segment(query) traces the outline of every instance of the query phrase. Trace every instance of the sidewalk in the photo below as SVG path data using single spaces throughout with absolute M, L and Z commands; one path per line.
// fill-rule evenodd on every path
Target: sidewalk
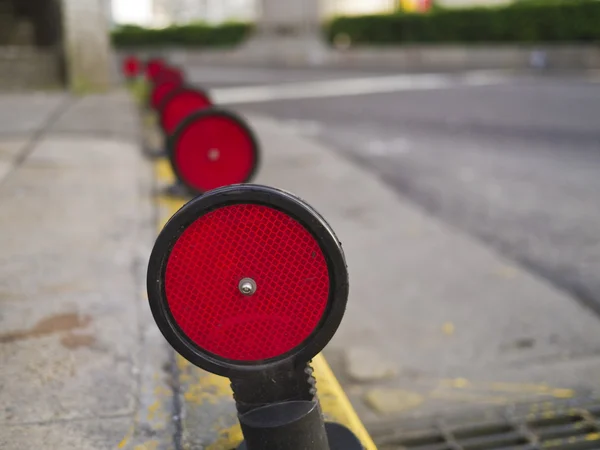
M 159 209 L 153 201 L 155 187 L 150 163 L 141 157 L 138 113 L 125 93 L 74 100 L 62 94 L 0 99 L 0 164 L 6 174 L 0 178 L 0 449 L 11 450 L 38 448 L 92 450 L 114 449 L 151 450 L 177 448 L 183 435 L 198 443 L 192 418 L 202 420 L 202 392 L 173 400 L 174 390 L 180 394 L 175 361 L 153 321 L 146 303 L 145 276 L 148 255 L 155 237 Z M 372 175 L 323 146 L 299 136 L 269 118 L 249 118 L 265 149 L 257 182 L 287 189 L 310 201 L 332 225 L 344 245 L 351 275 L 351 298 L 343 325 L 325 353 L 361 417 L 374 427 L 390 418 L 427 418 L 444 411 L 456 412 L 476 407 L 504 406 L 521 401 L 545 402 L 594 395 L 600 370 L 600 328 L 596 319 L 569 298 L 501 258 L 484 247 L 421 213 Z M 32 143 L 37 131 L 46 128 L 45 133 Z
M 139 151 L 137 114 L 126 93 L 74 99 L 62 94 L 43 94 L 0 99 L 3 134 L 0 138 L 0 154 L 5 174 L 0 181 L 0 434 L 0 449 L 21 450 L 37 448 L 94 450 L 115 448 L 129 433 L 136 417 L 138 422 L 137 444 L 144 444 L 158 438 L 171 443 L 170 416 L 150 417 L 140 413 L 166 391 L 168 379 L 161 366 L 170 357 L 145 304 L 144 280 L 147 258 L 155 233 L 151 203 L 152 183 L 150 167 L 142 158 Z M 36 133 L 45 128 L 45 132 L 36 140 Z

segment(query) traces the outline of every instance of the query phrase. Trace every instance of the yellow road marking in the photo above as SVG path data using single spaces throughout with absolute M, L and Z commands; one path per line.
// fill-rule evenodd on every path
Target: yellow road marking
M 543 396 L 549 396 L 560 399 L 572 398 L 577 394 L 573 389 L 557 388 L 542 383 L 538 384 L 531 383 L 505 382 L 475 382 L 462 378 L 446 379 L 440 380 L 438 389 L 448 388 L 461 389 L 468 389 L 472 391 L 487 391 L 493 393 L 520 394 L 529 394 Z
M 354 409 L 336 377 L 322 354 L 318 354 L 313 360 L 313 366 L 319 394 L 319 398 L 325 414 L 333 420 L 346 426 L 354 432 L 364 446 L 366 450 L 376 450 L 375 444 Z
M 134 426 L 131 426 L 128 431 L 127 435 L 120 442 L 117 447 L 119 449 L 123 449 L 128 445 L 129 441 L 133 436 L 135 430 Z

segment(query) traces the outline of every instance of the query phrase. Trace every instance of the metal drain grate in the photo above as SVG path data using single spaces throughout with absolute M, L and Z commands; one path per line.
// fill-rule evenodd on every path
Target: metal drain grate
M 546 411 L 538 414 L 529 414 L 521 416 L 514 414 L 505 414 L 502 421 L 470 425 L 448 426 L 441 422 L 426 432 L 409 433 L 396 431 L 379 434 L 376 438 L 379 450 L 538 450 L 548 449 L 559 450 L 579 450 L 600 449 L 600 403 L 584 407 L 579 406 Z

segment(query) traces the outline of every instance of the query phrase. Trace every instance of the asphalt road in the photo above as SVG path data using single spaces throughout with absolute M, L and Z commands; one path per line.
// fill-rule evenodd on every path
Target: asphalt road
M 482 86 L 450 85 L 434 89 L 319 98 L 276 100 L 239 105 L 240 111 L 263 114 L 287 121 L 301 132 L 313 135 L 342 153 L 375 171 L 400 193 L 431 214 L 485 243 L 594 309 L 600 312 L 600 80 L 589 76 L 554 76 L 508 75 L 501 83 Z M 210 88 L 288 83 L 306 81 L 377 76 L 373 73 L 332 70 L 233 69 L 213 68 L 190 70 L 192 79 Z
M 470 417 L 484 418 L 496 406 L 549 400 L 549 404 L 573 397 L 580 401 L 597 401 L 599 364 L 597 338 L 600 301 L 600 78 L 598 74 L 550 75 L 493 73 L 443 74 L 404 74 L 326 70 L 190 68 L 191 81 L 210 89 L 217 101 L 242 113 L 271 117 L 326 146 L 378 176 L 398 195 L 406 210 L 400 215 L 390 204 L 388 239 L 397 239 L 387 247 L 405 255 L 396 257 L 379 248 L 379 252 L 354 252 L 351 268 L 368 272 L 383 284 L 362 291 L 362 297 L 378 298 L 378 303 L 355 302 L 338 335 L 328 348 L 327 357 L 362 419 L 382 443 L 387 435 L 402 436 L 401 428 L 423 427 L 423 419 L 439 416 L 456 418 L 482 407 Z M 439 258 L 419 239 L 402 241 L 404 227 L 414 218 L 410 210 L 423 212 L 444 228 L 443 234 L 465 237 L 458 246 L 440 246 Z M 399 374 L 394 378 L 358 382 L 349 362 L 355 346 L 365 347 L 356 367 L 395 368 Z M 514 267 L 499 275 L 506 280 L 497 285 L 471 255 L 483 248 Z M 398 266 L 382 268 L 358 261 L 363 254 L 371 261 L 394 261 Z M 357 211 L 364 207 L 364 195 L 349 189 L 357 199 Z M 370 245 L 377 246 L 382 236 L 377 234 Z M 394 412 L 382 414 L 385 402 Z M 551 386 L 555 395 L 540 394 Z M 363 193 L 373 188 L 365 180 Z M 390 280 L 402 280 L 396 290 Z

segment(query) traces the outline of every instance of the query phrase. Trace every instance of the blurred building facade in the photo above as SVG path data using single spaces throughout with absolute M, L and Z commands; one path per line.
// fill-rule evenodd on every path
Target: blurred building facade
M 425 10 L 432 4 L 432 0 L 322 0 L 322 8 L 325 16 L 346 15 L 376 14 L 393 12 L 402 9 L 412 11 Z M 480 6 L 500 4 L 509 2 L 512 0 L 434 0 L 438 5 L 446 7 Z
M 257 21 L 261 13 L 261 0 L 113 0 L 113 10 L 118 11 L 128 10 L 130 14 L 124 14 L 116 19 L 121 23 L 128 23 L 151 27 L 160 28 L 175 24 L 184 24 L 194 22 L 203 22 L 215 24 L 231 21 Z M 403 8 L 409 10 L 417 10 L 424 9 L 417 5 L 429 5 L 434 1 L 443 6 L 452 7 L 476 5 L 490 5 L 509 2 L 511 0 L 320 0 L 320 7 L 323 17 L 329 17 L 337 15 L 353 15 L 387 13 Z
M 0 89 L 39 88 L 59 87 L 67 85 L 90 89 L 107 87 L 109 83 L 109 45 L 108 30 L 110 18 L 110 0 L 0 0 Z
M 153 0 L 152 9 L 152 25 L 156 27 L 163 27 L 172 24 L 181 24 L 195 22 L 220 23 L 230 21 L 250 21 L 256 19 L 256 10 L 254 0 Z
M 435 0 L 439 5 L 447 7 L 457 7 L 480 6 L 490 6 L 508 3 L 512 0 Z
M 325 16 L 346 15 L 374 14 L 387 12 L 391 12 L 397 9 L 399 4 L 398 0 L 370 0 L 366 1 L 362 0 L 322 0 L 321 8 Z
M 46 47 L 52 47 L 60 41 L 61 29 L 60 4 L 59 0 L 0 0 L 0 46 L 18 46 L 25 47 L 29 46 Z
M 63 73 L 61 69 L 61 53 L 60 46 L 62 38 L 62 20 L 59 0 L 0 0 L 0 88 L 15 88 L 31 86 L 46 86 L 59 85 L 63 80 Z

